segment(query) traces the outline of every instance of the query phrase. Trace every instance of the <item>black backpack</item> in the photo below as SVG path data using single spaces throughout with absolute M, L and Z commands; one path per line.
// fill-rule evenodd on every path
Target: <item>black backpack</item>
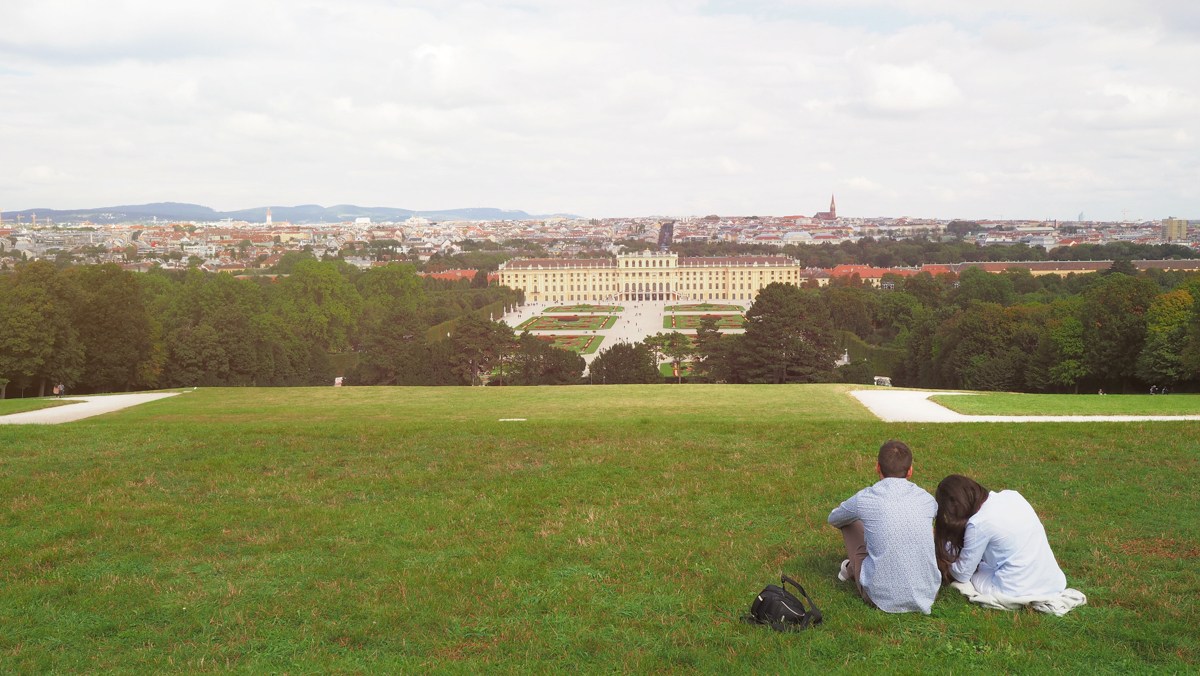
M 799 583 L 784 574 L 781 577 L 781 585 L 792 584 L 809 603 L 811 610 L 806 611 L 803 603 L 795 596 L 781 586 L 769 585 L 759 594 L 751 605 L 749 614 L 743 618 L 744 623 L 766 625 L 777 631 L 786 632 L 799 631 L 822 622 L 822 615 L 819 609 Z

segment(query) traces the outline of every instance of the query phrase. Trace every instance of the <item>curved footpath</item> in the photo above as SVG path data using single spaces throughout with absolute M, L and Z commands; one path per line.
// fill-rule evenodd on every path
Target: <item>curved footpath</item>
M 1075 416 L 1015 416 L 993 415 L 964 415 L 927 399 L 932 395 L 976 396 L 971 393 L 900 390 L 880 390 L 857 390 L 850 393 L 880 419 L 886 422 L 940 423 L 998 422 L 1128 422 L 1151 421 L 1200 421 L 1200 415 L 1172 416 L 1105 415 Z
M 82 402 L 72 404 L 1 416 L 0 424 L 56 424 L 74 421 L 119 410 L 140 404 L 180 394 L 179 392 L 161 393 L 129 394 L 86 397 L 64 397 L 63 401 Z

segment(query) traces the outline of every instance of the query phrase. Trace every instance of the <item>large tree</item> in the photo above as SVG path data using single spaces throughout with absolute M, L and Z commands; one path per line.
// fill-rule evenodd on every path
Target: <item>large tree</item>
M 512 348 L 515 342 L 512 328 L 505 324 L 494 322 L 470 313 L 457 321 L 452 332 L 451 343 L 455 351 L 451 359 L 455 371 L 472 385 L 480 383 Z
M 589 367 L 590 379 L 593 384 L 613 384 L 662 383 L 662 377 L 659 372 L 656 359 L 650 348 L 640 343 L 617 343 L 601 350 Z
M 153 357 L 151 320 L 143 299 L 143 293 L 133 275 L 113 263 L 99 266 L 85 266 L 72 269 L 66 274 L 74 277 L 81 291 L 74 322 L 85 350 L 85 358 L 81 383 L 94 390 L 104 392 L 130 389 L 136 386 L 156 384 L 142 381 L 148 371 L 147 364 Z
M 774 383 L 827 381 L 832 379 L 836 352 L 834 333 L 826 306 L 815 292 L 802 290 L 788 284 L 772 283 L 761 291 L 746 316 L 746 333 L 740 338 L 737 358 L 739 378 L 745 382 Z
M 38 387 L 38 396 L 44 396 L 47 382 L 72 386 L 78 382 L 83 370 L 84 350 L 73 320 L 73 311 L 78 305 L 79 291 L 73 280 L 62 274 L 51 262 L 37 261 L 20 266 L 17 273 L 0 280 L 0 376 L 23 390 L 31 386 Z
M 354 332 L 362 312 L 363 300 L 357 289 L 341 272 L 336 262 L 320 262 L 304 258 L 295 263 L 289 276 L 281 279 L 274 295 L 275 305 L 280 315 L 297 334 L 328 352 L 341 352 L 349 350 L 355 337 Z
M 1147 315 L 1147 336 L 1144 346 L 1136 364 L 1136 375 L 1145 382 L 1159 385 L 1174 386 L 1188 376 L 1183 357 L 1188 341 L 1188 330 L 1195 300 L 1187 290 L 1179 289 L 1159 296 L 1152 302 Z
M 555 385 L 578 384 L 586 365 L 585 360 L 574 351 L 556 348 L 548 341 L 525 331 L 519 337 L 509 366 L 511 370 L 507 378 L 507 384 L 518 385 Z
M 1085 347 L 1084 363 L 1089 373 L 1105 382 L 1119 384 L 1124 390 L 1136 373 L 1136 363 L 1145 342 L 1146 330 L 1146 315 L 1158 291 L 1157 286 L 1150 280 L 1132 277 L 1119 273 L 1112 273 L 1085 293 L 1080 316 Z

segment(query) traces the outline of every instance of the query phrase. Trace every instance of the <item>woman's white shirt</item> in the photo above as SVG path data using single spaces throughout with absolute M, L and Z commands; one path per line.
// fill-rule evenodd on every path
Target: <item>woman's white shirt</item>
M 971 581 L 980 593 L 1000 593 L 1014 597 L 1054 594 L 1066 589 L 1066 580 L 1052 552 L 1043 526 L 1031 505 L 1016 491 L 992 492 L 976 514 L 969 519 L 964 538 L 964 546 L 957 561 L 951 567 L 951 575 L 960 582 Z

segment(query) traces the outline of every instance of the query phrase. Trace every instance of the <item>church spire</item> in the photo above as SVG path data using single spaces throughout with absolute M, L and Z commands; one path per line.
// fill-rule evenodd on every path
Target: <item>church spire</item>
M 834 197 L 831 193 L 831 202 L 829 212 L 831 217 L 836 218 L 836 206 Z

